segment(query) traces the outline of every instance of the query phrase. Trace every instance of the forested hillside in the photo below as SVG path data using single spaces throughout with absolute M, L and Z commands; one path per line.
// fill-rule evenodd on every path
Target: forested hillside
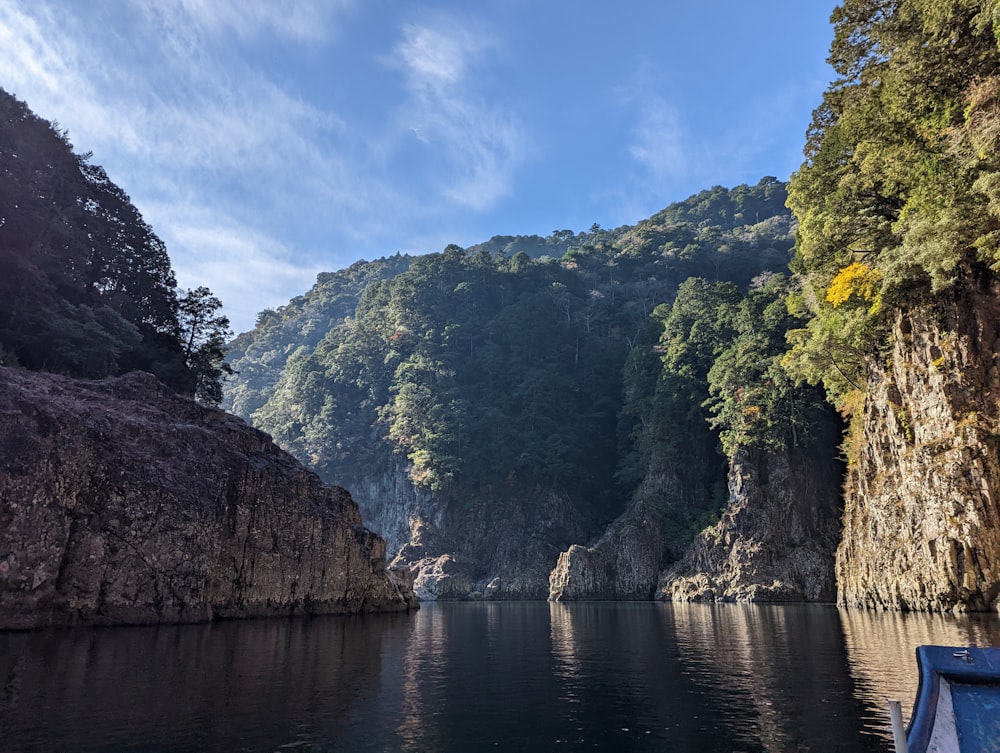
M 911 609 L 996 609 L 1000 581 L 997 444 L 998 402 L 1000 219 L 1000 4 L 995 0 L 899 0 L 895 2 L 848 0 L 833 15 L 835 34 L 830 60 L 839 74 L 816 111 L 805 148 L 806 162 L 791 182 L 789 203 L 802 223 L 793 267 L 803 287 L 792 303 L 810 316 L 807 325 L 794 332 L 786 363 L 796 375 L 821 383 L 851 420 L 843 539 L 837 558 L 838 585 L 843 603 Z
M 705 191 L 634 226 L 576 234 L 562 230 L 545 239 L 506 236 L 469 249 L 450 246 L 441 253 L 361 262 L 342 272 L 321 275 L 313 289 L 281 309 L 262 313 L 255 329 L 234 341 L 231 364 L 238 373 L 227 389 L 227 403 L 330 480 L 353 489 L 370 523 L 396 545 L 413 544 L 412 521 L 432 519 L 423 530 L 420 559 L 458 551 L 470 564 L 473 585 L 502 567 L 491 561 L 491 542 L 457 541 L 448 533 L 512 507 L 527 515 L 520 535 L 541 537 L 553 554 L 579 537 L 591 537 L 619 512 L 649 470 L 666 462 L 686 464 L 684 498 L 663 505 L 663 525 L 670 534 L 666 555 L 676 557 L 695 532 L 717 514 L 726 501 L 726 447 L 737 442 L 780 443 L 806 431 L 812 403 L 788 397 L 796 389 L 776 366 L 789 320 L 783 304 L 794 229 L 782 183 L 767 177 L 757 185 Z M 559 498 L 559 512 L 530 520 L 540 498 Z M 380 495 L 396 495 L 395 504 L 368 497 Z M 405 470 L 406 482 L 385 480 Z M 558 257 L 538 251 L 566 248 Z
M 320 275 L 314 288 L 277 309 L 261 311 L 254 329 L 237 337 L 221 362 L 227 323 L 206 287 L 178 294 L 165 248 L 123 192 L 57 129 L 0 89 L 0 362 L 83 377 L 149 370 L 174 389 L 216 403 L 227 371 L 225 403 L 331 481 L 353 490 L 368 524 L 383 534 L 425 598 L 522 598 L 548 595 L 551 572 L 553 598 L 677 598 L 830 599 L 847 604 L 912 609 L 991 609 L 1000 600 L 1000 454 L 1000 44 L 1000 0 L 846 0 L 833 14 L 835 33 L 830 60 L 836 72 L 807 134 L 804 163 L 788 185 L 767 177 L 756 185 L 708 189 L 633 226 L 538 235 L 498 235 L 480 244 L 417 256 L 396 255 Z
M 221 398 L 222 357 L 229 324 L 218 312 L 221 305 L 206 287 L 179 295 L 166 248 L 126 195 L 88 155 L 76 155 L 65 133 L 32 113 L 25 104 L 0 88 L 0 363 L 76 376 L 96 377 L 142 370 L 152 372 L 177 391 L 217 403 Z

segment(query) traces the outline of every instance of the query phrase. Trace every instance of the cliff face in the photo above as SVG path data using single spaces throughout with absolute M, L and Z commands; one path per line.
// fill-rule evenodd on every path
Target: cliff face
M 390 459 L 380 474 L 377 469 L 365 468 L 366 474 L 357 474 L 345 478 L 343 483 L 349 488 L 360 509 L 365 524 L 384 538 L 391 559 L 406 545 L 413 542 L 415 537 L 419 538 L 419 530 L 428 525 L 436 527 L 441 525 L 443 511 L 433 494 L 417 489 L 408 479 L 405 467 L 397 458 Z
M 417 606 L 406 575 L 385 570 L 385 542 L 362 526 L 358 508 L 343 489 L 330 487 L 242 420 L 176 396 L 146 373 L 90 382 L 0 368 L 0 628 L 22 629 L 48 625 L 183 622 L 262 615 L 400 610 Z
M 655 509 L 656 500 L 675 498 L 679 495 L 678 480 L 668 473 L 658 472 L 647 475 L 626 511 L 609 526 L 605 533 L 589 546 L 575 544 L 561 554 L 549 577 L 549 601 L 566 601 L 594 599 L 613 600 L 641 600 L 651 598 L 656 585 L 664 547 L 660 519 Z
M 409 537 L 392 562 L 393 567 L 406 567 L 413 574 L 417 596 L 424 600 L 445 599 L 543 599 L 549 594 L 549 575 L 560 552 L 571 541 L 584 536 L 581 516 L 570 500 L 557 493 L 540 493 L 530 504 L 517 496 L 498 495 L 471 503 L 460 498 L 448 499 L 433 496 L 411 516 Z
M 914 610 L 985 610 L 997 607 L 1000 590 L 1000 465 L 998 431 L 1000 388 L 1000 290 L 996 284 L 955 295 L 950 303 L 931 309 L 914 310 L 897 317 L 892 334 L 892 350 L 885 362 L 872 364 L 862 422 L 847 480 L 843 540 L 836 554 L 838 601 L 843 605 Z
M 799 452 L 768 453 L 739 450 L 732 460 L 729 477 L 730 501 L 719 522 L 698 535 L 685 555 L 661 576 L 656 599 L 678 601 L 832 601 L 835 595 L 833 557 L 839 538 L 841 465 L 818 454 Z
M 825 432 L 823 439 L 828 452 L 768 453 L 740 450 L 732 460 L 729 473 L 729 502 L 719 522 L 700 533 L 680 558 L 668 569 L 661 571 L 664 544 L 657 504 L 680 496 L 677 479 L 666 473 L 650 474 L 639 489 L 630 507 L 590 547 L 575 545 L 562 553 L 550 577 L 550 600 L 601 599 L 655 599 L 679 601 L 833 601 L 835 594 L 833 557 L 840 535 L 842 465 L 831 459 L 836 440 L 836 431 Z

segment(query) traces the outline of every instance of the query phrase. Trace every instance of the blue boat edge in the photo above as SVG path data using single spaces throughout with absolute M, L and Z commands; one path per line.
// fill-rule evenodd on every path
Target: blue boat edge
M 957 647 L 925 645 L 915 648 L 919 675 L 919 685 L 906 735 L 906 753 L 927 753 L 938 721 L 939 702 L 943 680 L 952 683 L 996 689 L 1000 687 L 1000 647 Z M 1000 745 L 1000 741 L 990 740 L 991 745 Z

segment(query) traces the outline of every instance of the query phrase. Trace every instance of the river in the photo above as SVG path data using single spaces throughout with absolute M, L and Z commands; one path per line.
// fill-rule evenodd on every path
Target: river
M 907 715 L 917 686 L 914 649 L 918 644 L 1000 645 L 1000 618 L 994 615 L 961 616 L 843 611 L 829 606 L 693 605 L 641 603 L 430 603 L 414 614 L 262 620 L 173 627 L 83 629 L 0 634 L 0 752 L 59 752 L 363 751 L 681 751 L 714 752 L 891 751 L 886 700 L 900 699 Z

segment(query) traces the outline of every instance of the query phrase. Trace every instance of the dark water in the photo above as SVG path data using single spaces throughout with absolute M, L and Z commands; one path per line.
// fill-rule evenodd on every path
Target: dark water
M 0 751 L 727 751 L 890 751 L 886 699 L 899 698 L 908 712 L 917 684 L 913 654 L 917 644 L 1000 645 L 1000 619 L 994 616 L 968 617 L 857 613 L 816 606 L 511 603 L 507 604 L 429 604 L 413 615 L 254 621 L 182 627 L 132 628 L 0 634 Z

